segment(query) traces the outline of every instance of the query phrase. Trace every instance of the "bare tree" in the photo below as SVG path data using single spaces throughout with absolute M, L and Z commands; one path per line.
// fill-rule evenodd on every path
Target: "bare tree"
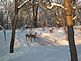
M 37 27 L 37 21 L 38 9 L 38 2 L 35 0 L 33 0 L 32 4 L 33 2 L 33 23 L 34 27 Z
M 14 52 L 14 48 L 15 36 L 16 29 L 16 25 L 18 18 L 18 0 L 15 0 L 15 17 L 12 23 L 12 33 L 10 46 L 10 53 L 13 53 Z

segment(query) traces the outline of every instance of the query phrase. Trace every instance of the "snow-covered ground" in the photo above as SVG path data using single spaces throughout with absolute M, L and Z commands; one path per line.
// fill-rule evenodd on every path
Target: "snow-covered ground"
M 7 39 L 5 43 L 4 35 L 2 31 L 0 31 L 0 61 L 70 61 L 70 54 L 69 50 L 68 41 L 66 39 L 66 35 L 63 30 L 63 28 L 58 28 L 60 29 L 54 28 L 53 33 L 51 33 L 49 32 L 50 28 L 45 28 L 45 30 L 44 30 L 41 28 L 37 29 L 33 29 L 33 31 L 28 30 L 27 30 L 23 32 L 20 31 L 22 30 L 17 30 L 16 32 L 16 36 L 15 40 L 16 38 L 15 45 L 15 52 L 13 54 L 9 53 L 9 47 L 11 35 L 11 31 L 9 30 L 6 31 L 6 33 Z M 78 57 L 79 61 L 81 61 L 81 31 L 78 31 L 80 30 L 76 27 L 74 27 L 78 29 L 75 30 L 75 39 L 77 47 Z M 34 32 L 32 31 L 36 32 L 37 34 L 37 38 L 35 40 L 33 39 L 32 38 L 33 42 L 27 41 L 25 39 L 25 35 L 28 31 L 28 33 L 30 32 Z

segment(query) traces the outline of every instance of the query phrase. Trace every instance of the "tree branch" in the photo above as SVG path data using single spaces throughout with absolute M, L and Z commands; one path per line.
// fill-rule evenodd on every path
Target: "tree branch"
M 65 7 L 59 4 L 55 3 L 51 3 L 51 4 L 50 8 L 48 5 L 47 8 L 51 9 L 55 6 L 60 7 L 64 9 L 67 9 Z
M 18 10 L 27 3 L 29 3 L 29 0 L 24 1 L 19 7 L 18 5 Z

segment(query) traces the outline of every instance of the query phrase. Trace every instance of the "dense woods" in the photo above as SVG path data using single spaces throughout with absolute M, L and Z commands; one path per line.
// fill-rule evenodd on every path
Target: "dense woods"
M 55 6 L 55 8 L 54 6 L 52 10 L 51 8 L 51 10 L 46 7 L 46 5 L 48 5 L 53 1 L 47 0 L 42 2 L 42 0 L 37 2 L 38 1 L 30 1 L 32 2 L 26 1 L 28 2 L 24 4 L 24 0 L 20 1 L 22 0 L 19 0 L 18 5 L 19 9 L 18 10 L 18 19 L 16 28 L 20 28 L 26 26 L 24 25 L 32 26 L 30 25 L 34 26 L 38 27 L 42 27 L 42 22 L 47 21 L 49 27 L 50 26 L 56 26 L 57 27 L 65 25 L 65 21 L 66 23 L 64 16 L 65 18 L 65 10 L 60 7 Z M 15 13 L 14 15 L 15 11 L 15 8 L 14 10 L 15 5 L 15 1 L 11 2 L 13 1 L 5 1 L 1 0 L 1 3 L 0 4 L 2 8 L 0 8 L 0 20 L 1 22 L 0 23 L 2 26 L 8 28 L 6 29 L 11 29 L 11 22 L 13 21 Z M 75 25 L 79 25 L 78 24 L 80 25 L 81 21 L 80 20 L 80 9 L 79 5 L 81 3 L 75 4 L 76 8 L 75 9 L 71 9 L 75 11 L 76 11 L 74 15 L 74 17 L 76 13 L 77 15 L 76 14 L 77 18 L 75 17 L 73 18 L 75 18 L 74 22 L 76 22 Z M 63 0 L 57 0 L 57 4 L 58 3 L 64 6 L 64 4 Z M 35 25 L 33 22 L 34 21 L 37 23 Z M 33 23 L 33 25 L 31 24 Z

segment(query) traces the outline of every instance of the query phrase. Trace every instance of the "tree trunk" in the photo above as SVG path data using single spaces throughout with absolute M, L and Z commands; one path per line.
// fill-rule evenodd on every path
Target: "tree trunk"
M 74 31 L 73 26 L 72 13 L 72 5 L 71 7 L 72 1 L 70 0 L 65 0 L 64 4 L 65 2 L 65 5 L 66 9 L 67 7 L 66 13 L 66 17 L 67 25 L 68 37 L 69 45 L 71 58 L 71 61 L 78 61 L 77 52 L 74 38 Z
M 35 4 L 35 0 L 33 0 L 33 26 L 36 27 L 37 27 L 37 21 L 38 9 L 38 4 Z
M 68 38 L 70 51 L 71 57 L 71 61 L 78 61 L 76 48 L 74 38 L 74 33 L 73 26 L 67 26 L 68 30 Z
M 14 47 L 15 35 L 15 28 L 12 28 L 12 33 L 10 46 L 10 53 L 14 53 Z
M 18 0 L 15 0 L 15 19 L 16 20 L 12 21 L 12 33 L 10 45 L 10 53 L 14 53 L 14 47 L 15 37 L 16 25 L 18 17 Z

